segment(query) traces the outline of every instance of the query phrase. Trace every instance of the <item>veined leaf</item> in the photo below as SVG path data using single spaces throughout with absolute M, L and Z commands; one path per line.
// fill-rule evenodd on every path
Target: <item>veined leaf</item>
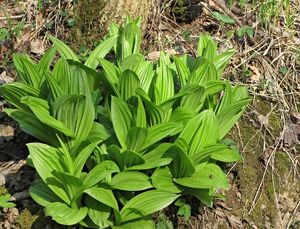
M 45 208 L 45 215 L 47 216 L 51 216 L 53 220 L 60 224 L 65 225 L 73 225 L 78 223 L 83 220 L 86 216 L 89 210 L 85 207 L 81 208 L 71 208 L 65 204 L 59 202 L 55 202 L 50 204 Z
M 207 60 L 201 57 L 199 57 L 197 61 L 197 62 L 201 62 L 201 64 L 194 64 L 196 65 L 194 71 L 192 72 L 190 77 L 188 83 L 202 86 L 206 81 L 213 80 L 218 80 L 218 73 L 216 68 L 214 64 Z
M 112 226 L 112 229 L 130 229 L 137 228 L 149 229 L 153 229 L 157 228 L 155 226 L 155 222 L 154 224 L 153 220 L 149 219 L 150 220 L 139 220 L 126 223 L 123 224 L 119 226 Z
M 154 84 L 155 92 L 154 90 L 155 96 L 155 103 L 158 105 L 166 101 L 170 98 L 174 96 L 175 92 L 174 85 L 174 81 L 171 70 L 170 69 L 168 66 L 162 65 L 164 66 L 160 66 L 157 70 L 157 74 L 155 78 Z
M 46 143 L 48 143 L 52 145 L 57 145 L 58 141 L 56 137 L 54 132 L 41 122 L 32 114 L 31 113 L 16 109 L 5 109 L 5 112 L 11 117 L 18 122 L 21 129 L 28 134 Z
M 164 208 L 171 204 L 174 201 L 180 196 L 172 193 L 164 192 L 156 190 L 150 190 L 152 191 L 147 191 L 140 194 L 131 199 L 129 202 L 127 202 L 121 211 L 121 218 L 122 222 L 126 222 L 132 220 L 140 218 L 147 215 L 151 214 Z
M 74 162 L 75 171 L 75 175 L 77 176 L 81 173 L 84 166 L 87 160 L 95 148 L 101 141 L 97 141 L 88 145 L 84 148 L 78 153 Z
M 118 210 L 118 204 L 116 200 L 112 191 L 111 190 L 99 187 L 93 187 L 85 191 L 85 193 L 89 195 L 89 196 L 106 205 L 116 210 Z
M 124 171 L 119 173 L 114 176 L 109 184 L 115 189 L 127 191 L 139 191 L 148 189 L 153 187 L 152 186 L 149 177 L 143 173 L 135 171 Z
M 86 140 L 89 134 L 94 122 L 95 111 L 94 106 L 92 102 L 91 97 L 87 97 L 82 95 L 66 95 L 58 98 L 52 105 L 53 116 L 60 121 L 75 134 L 75 139 L 70 139 L 67 143 L 70 149 L 76 148 L 82 141 Z
M 57 50 L 55 49 L 57 48 L 53 47 L 49 49 L 48 49 L 43 56 L 37 66 L 37 69 L 40 74 L 43 74 L 44 70 L 46 72 L 48 72 L 48 71 L 53 60 Z
M 85 63 L 85 65 L 95 70 L 98 65 L 98 58 L 103 58 L 109 53 L 112 48 L 116 43 L 118 36 L 114 35 L 115 36 L 109 36 L 102 41 L 100 43 L 93 51 L 89 56 Z
M 142 100 L 141 100 L 139 96 L 138 99 L 138 105 L 136 115 L 136 127 L 145 128 L 147 127 L 147 122 L 145 110 Z
M 185 177 L 188 176 L 192 175 L 195 171 L 194 165 L 193 164 L 189 157 L 188 158 L 187 152 L 184 152 L 182 148 L 178 145 L 175 144 L 168 149 L 165 154 L 167 156 L 173 158 L 173 162 L 172 164 L 173 170 L 173 174 L 175 178 Z
M 126 70 L 130 70 L 135 73 L 137 73 L 137 71 L 139 68 L 141 64 L 144 60 L 144 57 L 142 55 L 138 54 L 132 54 L 134 55 L 127 56 L 121 63 L 121 68 L 124 73 Z
M 132 127 L 129 131 L 127 137 L 127 141 L 126 141 L 128 149 L 134 151 L 138 151 L 142 148 L 145 143 L 147 136 L 148 132 L 147 129 L 143 128 L 136 127 Z
M 37 180 L 30 186 L 29 191 L 30 195 L 32 199 L 40 205 L 44 207 L 54 202 L 59 202 L 60 200 L 61 199 L 41 180 Z
M 218 133 L 218 125 L 217 120 L 213 111 L 211 110 L 206 110 L 197 115 L 187 123 L 187 124 L 181 133 L 180 132 L 179 138 L 181 138 L 186 141 L 186 142 L 190 147 L 189 151 L 189 155 L 191 156 L 198 153 L 198 152 L 206 146 L 212 144 L 216 143 L 219 138 Z
M 127 150 L 122 153 L 122 159 L 124 167 L 126 170 L 129 167 L 137 165 L 142 164 L 145 162 L 141 155 L 137 153 L 136 153 L 133 151 Z
M 90 196 L 86 196 L 85 201 L 86 205 L 88 208 L 88 215 L 95 224 L 101 228 L 106 228 L 113 225 L 113 223 L 109 218 L 111 212 L 111 208 L 97 201 L 91 197 Z
M 164 168 L 158 167 L 154 172 L 151 178 L 153 186 L 158 190 L 173 193 L 180 193 L 184 190 L 181 187 L 173 183 L 173 178 L 172 173 L 171 173 L 169 168 L 167 167 L 162 167 Z
M 183 127 L 181 124 L 169 122 L 164 123 L 158 124 L 149 128 L 148 129 L 148 133 L 147 137 L 145 141 L 145 144 L 143 148 L 144 149 L 163 139 L 164 138 L 178 134 L 183 128 Z
M 189 189 L 185 189 L 184 193 L 190 195 L 192 195 L 202 202 L 204 204 L 209 207 L 212 207 L 213 205 L 213 199 L 210 194 L 209 191 L 209 189 L 197 189 L 187 188 Z
M 183 61 L 175 56 L 174 55 L 173 59 L 176 66 L 177 73 L 178 77 L 181 87 L 183 87 L 185 85 L 189 78 L 190 74 L 188 67 L 185 65 Z
M 146 61 L 142 63 L 140 67 L 136 72 L 138 77 L 139 77 L 140 83 L 140 87 L 147 93 L 148 93 L 154 76 L 153 66 L 151 62 Z
M 174 179 L 175 182 L 180 185 L 192 188 L 200 189 L 215 188 L 228 188 L 228 183 L 226 175 L 224 173 L 218 165 L 211 163 L 210 163 L 203 166 L 200 164 L 202 168 L 191 176 L 187 177 L 179 178 Z
M 54 193 L 66 203 L 69 204 L 71 202 L 69 198 L 65 192 L 63 188 L 53 184 L 48 183 L 47 180 L 51 179 L 52 178 L 53 179 L 54 177 L 52 173 L 54 171 L 65 171 L 68 169 L 61 163 L 63 163 L 65 159 L 59 151 L 55 148 L 49 146 L 45 144 L 37 143 L 28 143 L 27 146 L 29 150 L 30 156 L 34 165 L 35 168 L 42 179 Z
M 121 144 L 122 148 L 126 149 L 127 147 L 126 143 L 127 135 L 131 125 L 132 117 L 131 111 L 129 109 L 128 105 L 122 100 L 118 98 L 114 97 L 112 97 L 111 108 L 111 118 L 115 132 L 120 144 Z
M 0 87 L 0 90 L 1 94 L 5 99 L 8 102 L 17 108 L 22 109 L 20 110 L 28 111 L 30 110 L 26 104 L 22 104 L 21 102 L 21 98 L 25 96 L 29 96 L 42 98 L 46 98 L 46 96 L 39 90 L 27 84 L 18 82 L 14 82 L 10 83 L 7 83 Z
M 133 71 L 129 70 L 125 70 L 120 76 L 118 84 L 118 89 L 121 96 L 124 101 L 126 101 L 131 98 L 131 97 L 136 96 L 136 89 L 138 88 L 139 84 L 139 80 L 137 76 Z
M 130 170 L 145 170 L 167 165 L 171 163 L 172 159 L 171 157 L 167 157 L 165 154 L 165 153 L 172 144 L 170 143 L 164 143 L 160 144 L 155 148 L 149 152 L 145 153 L 143 156 L 145 163 L 138 165 L 133 166 L 127 169 Z
M 83 180 L 83 186 L 84 186 L 86 190 L 95 185 L 105 178 L 113 173 L 119 172 L 119 169 L 117 165 L 113 161 L 107 160 L 101 162 L 92 169 L 86 176 Z
M 34 114 L 43 124 L 53 128 L 61 132 L 67 136 L 73 137 L 74 133 L 67 127 L 61 122 L 57 120 L 53 117 L 50 114 L 48 105 L 46 100 L 45 100 L 38 98 L 26 96 L 21 99 L 21 103 L 25 104 L 30 107 L 30 108 Z
M 25 57 L 17 54 L 14 54 L 13 57 L 13 61 L 18 73 L 18 75 L 21 81 L 22 82 L 34 87 L 34 88 L 39 89 L 40 84 L 42 77 L 42 76 L 37 70 L 35 65 Z
M 50 35 L 48 35 L 49 38 L 54 45 L 57 49 L 59 53 L 63 58 L 67 59 L 71 59 L 79 62 L 79 60 L 75 53 L 63 42 L 60 40 Z

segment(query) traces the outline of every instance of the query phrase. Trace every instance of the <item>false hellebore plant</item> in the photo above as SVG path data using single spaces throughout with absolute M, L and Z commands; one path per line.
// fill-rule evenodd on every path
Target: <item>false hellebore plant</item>
M 6 113 L 18 122 L 22 130 L 31 135 L 43 143 L 28 143 L 29 154 L 28 163 L 35 168 L 39 176 L 30 188 L 31 197 L 39 204 L 45 207 L 45 214 L 63 226 L 77 224 L 91 228 L 154 228 L 151 214 L 166 207 L 183 195 L 193 195 L 206 205 L 211 206 L 219 188 L 229 188 L 226 175 L 216 162 L 236 162 L 242 158 L 234 147 L 222 143 L 223 138 L 238 120 L 249 101 L 246 88 L 238 86 L 232 86 L 229 82 L 219 79 L 233 53 L 232 49 L 218 55 L 217 46 L 211 38 L 205 35 L 200 37 L 196 58 L 186 55 L 179 57 L 170 57 L 162 52 L 156 64 L 148 61 L 139 53 L 141 37 L 139 26 L 140 21 L 128 19 L 123 27 L 112 24 L 110 32 L 91 54 L 84 64 L 80 63 L 78 58 L 70 48 L 57 38 L 49 37 L 54 46 L 47 51 L 38 64 L 26 55 L 14 54 L 14 62 L 18 75 L 18 81 L 1 86 L 1 93 L 13 108 L 6 109 Z M 113 49 L 115 54 L 115 61 L 108 61 L 104 56 Z M 57 51 L 60 55 L 60 59 L 53 61 Z

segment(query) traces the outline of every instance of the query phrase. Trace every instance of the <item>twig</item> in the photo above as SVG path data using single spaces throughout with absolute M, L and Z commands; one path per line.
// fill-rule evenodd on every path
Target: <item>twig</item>
M 20 15 L 19 15 L 4 17 L 0 17 L 0 20 L 3 20 L 16 19 L 22 18 L 26 15 L 24 14 Z

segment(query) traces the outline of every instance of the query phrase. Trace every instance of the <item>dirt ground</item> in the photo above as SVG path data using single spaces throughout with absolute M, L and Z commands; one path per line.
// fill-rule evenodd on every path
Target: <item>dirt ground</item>
M 155 60 L 161 50 L 174 54 L 188 53 L 194 55 L 199 34 L 208 32 L 220 44 L 219 49 L 236 48 L 236 53 L 223 77 L 230 80 L 235 84 L 246 85 L 253 99 L 245 114 L 227 137 L 236 143 L 243 157 L 243 162 L 223 165 L 227 171 L 231 186 L 229 190 L 224 191 L 226 198 L 215 202 L 213 208 L 204 207 L 193 199 L 189 200 L 192 210 L 192 216 L 187 220 L 177 216 L 177 207 L 173 206 L 163 211 L 166 217 L 164 221 L 171 221 L 174 228 L 259 228 L 288 228 L 295 229 L 300 228 L 300 113 L 300 1 L 290 1 L 293 26 L 286 26 L 286 14 L 280 13 L 268 27 L 260 22 L 254 5 L 248 4 L 243 8 L 236 6 L 228 9 L 236 14 L 241 23 L 252 26 L 254 37 L 237 36 L 238 25 L 222 23 L 212 16 L 212 11 L 224 12 L 211 1 L 202 1 L 201 12 L 192 18 L 170 13 L 164 5 L 155 7 L 155 14 L 149 24 L 144 40 L 143 51 L 151 60 Z M 14 80 L 16 76 L 11 62 L 12 52 L 25 52 L 37 60 L 50 45 L 46 37 L 48 32 L 68 42 L 80 55 L 83 60 L 95 44 L 72 44 L 72 16 L 66 13 L 71 9 L 70 1 L 58 1 L 62 4 L 45 4 L 43 10 L 38 8 L 38 1 L 0 1 L 0 28 L 10 28 L 12 37 L 0 41 L 0 84 Z M 27 150 L 24 143 L 34 140 L 20 131 L 16 123 L 4 114 L 3 109 L 8 106 L 0 96 L 0 195 L 10 193 L 17 206 L 11 209 L 2 209 L 0 213 L 0 228 L 62 228 L 43 216 L 42 210 L 29 196 L 28 189 L 35 176 L 34 170 L 26 165 Z

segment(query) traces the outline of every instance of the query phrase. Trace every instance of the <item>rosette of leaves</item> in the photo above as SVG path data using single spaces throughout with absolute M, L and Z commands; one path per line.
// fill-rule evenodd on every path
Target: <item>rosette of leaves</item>
M 236 149 L 221 143 L 224 137 L 240 117 L 249 101 L 245 87 L 233 86 L 220 78 L 230 58 L 234 54 L 232 49 L 218 55 L 216 43 L 208 36 L 201 36 L 199 40 L 198 53 L 196 58 L 187 55 L 171 58 L 163 52 L 157 64 L 147 61 L 139 51 L 140 39 L 139 20 L 128 19 L 125 26 L 112 25 L 110 33 L 91 54 L 85 63 L 81 64 L 72 50 L 60 40 L 50 37 L 55 46 L 48 50 L 40 62 L 36 63 L 27 56 L 15 54 L 14 61 L 19 77 L 18 82 L 7 84 L 0 89 L 5 99 L 16 108 L 5 110 L 13 118 L 19 122 L 21 129 L 45 143 L 29 143 L 29 162 L 35 167 L 40 178 L 32 185 L 30 192 L 33 199 L 45 208 L 45 213 L 61 224 L 66 225 L 80 224 L 90 228 L 153 228 L 154 225 L 149 215 L 166 207 L 182 195 L 192 195 L 210 207 L 218 189 L 228 187 L 226 175 L 217 162 L 233 162 L 241 159 Z M 103 58 L 112 48 L 115 52 L 116 61 L 109 61 Z M 52 65 L 56 49 L 62 57 Z

